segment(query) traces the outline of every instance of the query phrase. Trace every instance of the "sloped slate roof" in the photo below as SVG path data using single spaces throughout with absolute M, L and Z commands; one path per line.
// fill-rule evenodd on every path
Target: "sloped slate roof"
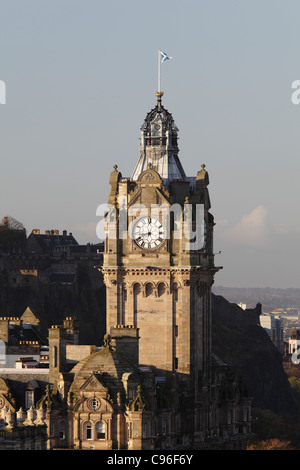
M 40 343 L 42 343 L 42 339 L 38 332 L 34 327 L 35 326 L 23 324 L 22 328 L 13 324 L 9 324 L 9 332 L 10 338 L 14 337 L 16 341 L 36 341 Z
M 177 135 L 178 129 L 175 124 L 172 114 L 162 106 L 159 99 L 157 104 L 147 115 L 141 128 L 142 134 L 146 140 L 154 141 L 157 142 L 157 137 L 160 141 L 160 144 L 158 144 L 155 152 L 146 152 L 147 143 L 144 143 L 144 147 L 133 173 L 132 176 L 133 181 L 136 181 L 143 171 L 147 170 L 150 163 L 153 169 L 158 173 L 163 180 L 165 184 L 176 179 L 185 179 L 186 176 L 178 155 L 177 140 Z M 167 138 L 172 140 L 172 135 L 175 139 L 177 144 L 172 145 L 172 151 L 167 150 L 163 141 L 167 139 Z M 157 125 L 161 130 L 160 137 L 151 134 L 153 125 Z
M 67 235 L 43 234 L 31 233 L 28 238 L 29 241 L 34 240 L 40 247 L 44 252 L 53 252 L 54 249 L 60 246 L 70 246 L 79 245 L 75 238 L 71 234 Z
M 19 371 L 15 370 L 8 372 L 4 371 L 0 373 L 1 378 L 4 379 L 12 395 L 15 400 L 15 407 L 17 411 L 21 407 L 25 409 L 25 391 L 35 389 L 35 400 L 38 401 L 43 395 L 49 382 L 49 373 L 48 369 L 43 370 L 39 369 L 20 369 Z

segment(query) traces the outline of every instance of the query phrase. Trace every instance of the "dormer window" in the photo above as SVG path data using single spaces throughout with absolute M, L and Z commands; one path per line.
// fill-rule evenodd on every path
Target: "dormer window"
M 26 390 L 25 395 L 25 406 L 28 410 L 31 406 L 34 406 L 34 390 Z
M 128 400 L 130 401 L 134 399 L 136 394 L 136 388 L 130 387 L 128 390 Z

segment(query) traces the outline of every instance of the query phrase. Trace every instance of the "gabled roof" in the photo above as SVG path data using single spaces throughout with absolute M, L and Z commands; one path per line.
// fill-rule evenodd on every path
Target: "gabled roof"
M 20 319 L 24 322 L 23 323 L 34 325 L 38 325 L 39 324 L 39 320 L 38 318 L 33 312 L 30 307 L 27 307 Z

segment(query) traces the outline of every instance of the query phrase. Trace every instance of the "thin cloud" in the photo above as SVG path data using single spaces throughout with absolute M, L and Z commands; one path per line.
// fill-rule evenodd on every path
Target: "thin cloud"
M 267 231 L 266 220 L 268 212 L 267 208 L 261 205 L 252 210 L 249 214 L 244 215 L 240 221 L 236 225 L 231 228 L 227 229 L 224 233 L 225 238 L 233 242 L 245 245 L 258 246 L 264 243 L 267 235 Z
M 222 220 L 217 220 L 215 225 L 214 230 L 222 230 L 223 228 L 228 226 L 229 225 L 229 221 L 225 219 L 220 219 Z

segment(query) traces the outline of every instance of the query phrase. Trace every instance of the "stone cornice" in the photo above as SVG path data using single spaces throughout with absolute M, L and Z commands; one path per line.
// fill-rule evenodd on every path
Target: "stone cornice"
M 141 274 L 141 275 L 154 273 L 167 274 L 187 274 L 191 273 L 200 272 L 215 273 L 223 267 L 211 266 L 129 266 L 96 266 L 95 268 L 103 273 L 108 274 L 113 274 L 130 275 Z

